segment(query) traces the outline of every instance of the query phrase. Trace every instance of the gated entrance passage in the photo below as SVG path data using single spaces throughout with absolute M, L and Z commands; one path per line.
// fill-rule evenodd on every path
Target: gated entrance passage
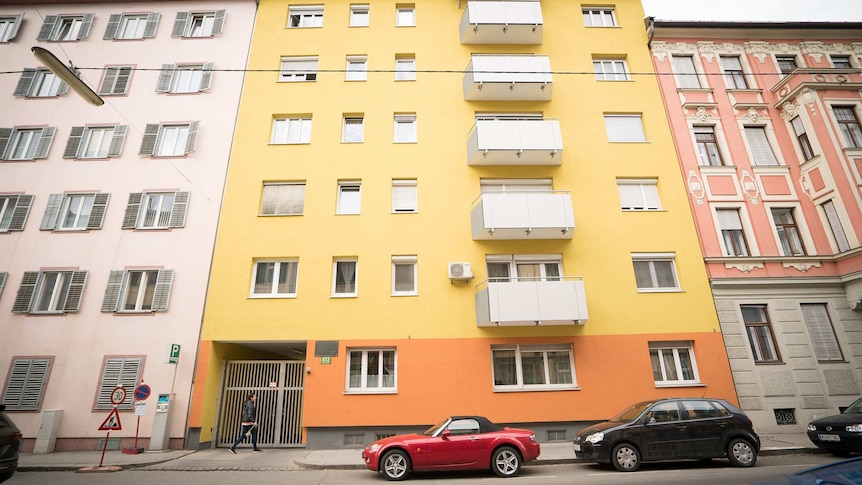
M 301 361 L 256 361 L 232 361 L 227 363 L 217 431 L 217 446 L 221 447 L 230 446 L 240 433 L 241 412 L 246 396 L 250 393 L 257 393 L 258 442 L 259 446 L 274 447 L 302 446 L 302 433 L 301 426 L 305 362 Z

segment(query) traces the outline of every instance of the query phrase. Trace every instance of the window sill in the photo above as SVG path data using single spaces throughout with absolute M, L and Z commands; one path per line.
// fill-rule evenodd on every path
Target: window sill
M 852 156 L 862 156 L 862 147 L 845 147 L 844 150 L 845 154 Z
M 622 212 L 627 213 L 633 213 L 656 212 L 670 212 L 666 209 L 658 208 L 659 209 L 647 208 L 642 209 L 640 208 L 621 208 Z
M 339 299 L 352 298 L 357 298 L 358 295 L 354 293 L 355 294 L 334 294 L 329 297 L 331 298 Z
M 256 295 L 252 294 L 247 297 L 249 299 L 294 299 L 297 297 L 296 294 L 276 294 Z
M 397 394 L 397 389 L 375 389 L 359 390 L 349 389 L 344 391 L 344 395 L 369 395 L 392 394 Z
M 156 312 L 152 310 L 143 310 L 141 311 L 114 311 L 113 314 L 117 316 L 133 316 L 154 315 Z
M 781 361 L 755 361 L 755 365 L 763 365 L 772 366 L 781 365 L 785 365 L 785 362 Z
M 679 288 L 637 288 L 638 293 L 686 293 Z
M 417 214 L 418 212 L 418 210 L 412 210 L 406 211 L 408 210 L 403 210 L 401 211 L 392 211 L 391 214 Z
M 563 387 L 561 386 L 559 387 L 546 387 L 524 388 L 512 388 L 494 387 L 492 392 L 536 392 L 559 391 L 580 391 L 581 389 L 577 386 L 567 386 Z
M 259 217 L 277 217 L 296 216 L 301 216 L 304 214 L 300 213 L 298 214 L 258 214 Z
M 608 140 L 608 143 L 625 144 L 648 144 L 651 142 L 647 140 Z
M 419 296 L 417 292 L 412 292 L 410 293 L 394 293 L 390 295 L 393 297 L 412 297 Z
M 727 93 L 728 92 L 743 93 L 754 93 L 758 94 L 762 93 L 763 90 L 759 88 L 726 88 Z
M 695 387 L 706 387 L 706 384 L 698 382 L 694 382 L 686 383 L 682 382 L 676 383 L 665 383 L 655 382 L 655 388 L 672 388 Z

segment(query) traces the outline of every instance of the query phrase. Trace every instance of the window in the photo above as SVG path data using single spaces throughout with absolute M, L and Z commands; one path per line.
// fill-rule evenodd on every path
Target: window
M 765 128 L 762 126 L 745 126 L 744 131 L 753 159 L 753 165 L 762 166 L 777 166 L 779 163 L 772 149 L 767 137 Z
M 646 140 L 641 115 L 609 115 L 605 114 L 604 119 L 609 142 L 645 142 Z
M 160 17 L 160 13 L 150 13 L 146 14 L 114 14 L 110 15 L 107 28 L 103 39 L 133 39 L 154 38 Z
M 853 106 L 833 106 L 833 111 L 839 127 L 843 135 L 847 148 L 862 148 L 862 131 L 855 110 Z
M 140 192 L 130 194 L 127 204 L 123 221 L 122 229 L 163 229 L 184 227 L 190 196 L 190 192 Z
M 840 347 L 828 312 L 827 305 L 823 303 L 804 304 L 800 304 L 803 316 L 811 341 L 818 362 L 843 362 L 844 358 Z
M 50 15 L 46 16 L 36 40 L 43 41 L 76 41 L 87 37 L 95 14 L 91 14 L 71 15 Z
M 785 76 L 793 72 L 798 67 L 795 55 L 777 55 L 776 60 L 779 68 L 779 72 Z
M 396 5 L 396 27 L 412 27 L 416 25 L 415 20 L 415 9 L 414 5 L 402 5 L 398 4 L 400 5 Z
M 748 89 L 748 85 L 738 56 L 720 56 L 721 65 L 725 80 L 728 89 Z
M 745 234 L 740 217 L 738 209 L 716 209 L 716 216 L 719 223 L 722 238 L 725 248 L 725 256 L 749 256 L 749 251 Z
M 45 390 L 53 363 L 53 357 L 30 357 L 28 358 L 13 358 L 1 403 L 5 405 L 7 411 L 40 411 Z
M 312 121 L 310 117 L 305 118 L 295 118 L 275 119 L 273 123 L 272 139 L 271 144 L 305 144 L 310 143 Z
M 494 390 L 571 389 L 576 388 L 575 374 L 572 347 L 568 345 L 491 345 L 494 386 Z
M 772 208 L 771 212 L 782 250 L 784 256 L 800 256 L 806 254 L 804 246 L 800 237 L 798 228 L 794 218 L 793 209 L 789 208 Z
M 767 309 L 765 305 L 741 305 L 740 308 L 751 348 L 756 363 L 772 363 L 781 362 L 781 360 L 767 313 Z
M 48 152 L 56 130 L 54 127 L 45 127 L 43 128 L 0 128 L 0 152 L 3 160 L 30 160 L 47 158 Z
M 336 297 L 353 297 L 357 296 L 357 261 L 354 259 L 336 259 L 333 265 L 333 279 L 332 296 Z
M 805 126 L 800 117 L 796 116 L 791 120 L 791 124 L 797 139 L 799 146 L 802 151 L 805 160 L 810 160 L 815 156 L 807 134 Z
M 126 94 L 130 80 L 132 69 L 130 66 L 107 66 L 105 72 L 99 92 L 100 95 L 119 95 Z
M 261 215 L 302 215 L 304 210 L 304 201 L 306 186 L 304 182 L 293 182 L 291 183 L 265 183 L 263 187 L 263 192 L 261 208 Z
M 25 271 L 12 308 L 12 313 L 49 314 L 60 314 L 79 311 L 82 296 L 88 273 L 87 271 L 67 270 L 69 271 Z
M 346 74 L 345 81 L 363 81 L 367 80 L 367 57 L 363 56 L 347 56 Z
M 4 194 L 0 194 L 0 232 L 17 231 L 23 230 L 28 215 L 33 201 L 34 196 L 22 194 L 18 195 Z
M 392 256 L 392 296 L 413 296 L 418 294 L 417 285 L 417 257 L 414 255 L 410 256 Z
M 833 67 L 836 68 L 848 69 L 852 68 L 850 57 L 849 55 L 831 55 L 830 57 Z
M 281 67 L 279 75 L 279 82 L 295 82 L 316 81 L 317 77 L 318 63 L 318 56 L 311 57 L 283 57 L 281 60 Z
M 187 64 L 183 65 L 171 64 L 163 64 L 155 92 L 180 93 L 194 93 L 209 90 L 211 83 L 214 64 L 213 62 L 202 64 Z
M 60 231 L 101 229 L 103 222 L 109 197 L 107 193 L 69 193 L 65 194 L 51 194 L 44 214 L 40 230 L 55 230 Z
M 68 86 L 53 73 L 49 69 L 24 69 L 13 96 L 26 97 L 51 97 L 65 94 L 68 90 Z
M 339 181 L 338 186 L 338 196 L 336 214 L 360 214 L 361 190 L 361 183 L 358 181 Z
M 106 158 L 120 156 L 128 126 L 122 125 L 120 126 L 94 127 L 73 127 L 63 155 L 64 158 L 76 158 L 80 159 L 91 158 Z
M 414 178 L 409 180 L 392 180 L 392 213 L 414 213 L 418 212 L 418 193 L 417 182 Z
M 639 254 L 632 254 L 633 264 L 638 291 L 645 292 L 654 291 L 672 291 L 679 290 L 679 288 L 674 261 L 675 257 L 672 253 L 668 254 L 660 253 L 643 253 Z
M 593 63 L 596 80 L 613 81 L 621 81 L 630 80 L 627 65 L 625 59 L 593 59 Z
M 8 276 L 8 272 L 0 272 L 0 294 L 2 294 L 3 289 Z
M 486 261 L 489 282 L 525 282 L 548 281 L 561 281 L 561 264 L 560 255 L 488 255 Z
M 252 296 L 289 297 L 296 297 L 298 267 L 298 261 L 294 260 L 287 260 L 265 261 L 257 260 L 254 266 L 253 285 L 251 290 Z
M 98 395 L 95 407 L 96 410 L 109 410 L 113 408 L 111 397 L 113 391 L 116 387 L 121 386 L 128 390 L 133 389 L 141 382 L 145 357 L 108 357 L 104 359 L 99 386 Z M 132 410 L 134 401 L 132 393 L 127 391 L 125 400 L 117 406 L 119 409 Z
M 627 211 L 660 210 L 661 206 L 659 199 L 656 179 L 643 180 L 625 179 L 618 179 L 617 184 L 622 210 Z
M 176 16 L 172 33 L 172 37 L 210 37 L 214 35 L 222 33 L 225 15 L 225 10 L 217 10 L 219 11 L 201 12 L 191 12 L 179 11 Z
M 396 366 L 397 368 L 396 349 L 369 349 L 365 350 L 355 349 L 348 349 L 348 362 L 347 391 L 372 392 L 395 392 L 397 389 Z
M 654 380 L 657 386 L 670 385 L 687 385 L 699 383 L 696 364 L 693 353 L 691 342 L 649 342 L 649 350 Z
M 607 8 L 592 7 L 582 9 L 584 24 L 587 27 L 613 27 L 617 25 L 613 8 Z
M 0 17 L 0 43 L 8 42 L 14 39 L 23 20 L 24 15 L 23 13 L 16 16 Z
M 356 116 L 351 116 L 345 115 L 343 119 L 343 123 L 342 142 L 347 143 L 359 143 L 363 142 L 364 127 L 362 115 Z
M 839 252 L 850 251 L 850 246 L 849 241 L 843 229 L 842 223 L 836 207 L 834 201 L 830 200 L 820 205 L 825 215 L 829 227 L 837 246 Z
M 139 155 L 164 156 L 183 156 L 195 151 L 195 145 L 199 122 L 197 121 L 191 123 L 177 124 L 147 124 L 140 152 Z
M 720 151 L 718 147 L 715 131 L 713 126 L 693 126 L 696 146 L 699 157 L 699 162 L 701 166 L 719 166 L 724 165 Z
M 672 55 L 672 65 L 676 80 L 679 88 L 690 88 L 694 89 L 702 87 L 695 68 L 693 56 L 689 55 Z
M 322 5 L 308 6 L 295 6 L 289 5 L 288 28 L 298 28 L 323 27 L 323 11 L 324 9 Z
M 397 113 L 394 117 L 394 143 L 415 143 L 417 139 L 416 115 L 399 115 Z
M 395 66 L 395 81 L 416 81 L 416 70 L 415 57 L 412 55 L 396 55 Z
M 369 27 L 370 8 L 368 4 L 362 4 L 360 5 L 350 5 L 350 13 L 349 26 L 354 27 Z
M 144 312 L 167 311 L 170 293 L 175 270 L 155 269 L 148 270 L 111 270 L 106 288 L 101 311 L 122 313 L 129 312 Z

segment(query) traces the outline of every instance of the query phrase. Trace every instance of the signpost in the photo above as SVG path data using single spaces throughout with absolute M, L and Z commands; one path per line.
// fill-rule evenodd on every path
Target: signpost
M 134 409 L 137 420 L 134 446 L 131 448 L 123 448 L 123 453 L 130 454 L 135 454 L 142 453 L 144 449 L 138 447 L 138 441 L 140 421 L 141 416 L 146 413 L 146 405 L 145 400 L 150 396 L 151 390 L 150 386 L 142 382 L 133 390 L 133 395 L 135 402 Z
M 100 469 L 103 463 L 105 452 L 106 451 L 111 430 L 121 430 L 122 428 L 118 411 L 118 405 L 125 401 L 126 395 L 126 390 L 121 386 L 117 386 L 111 393 L 110 398 L 113 408 L 106 419 L 102 423 L 99 427 L 98 430 L 107 432 L 103 447 L 99 465 Z

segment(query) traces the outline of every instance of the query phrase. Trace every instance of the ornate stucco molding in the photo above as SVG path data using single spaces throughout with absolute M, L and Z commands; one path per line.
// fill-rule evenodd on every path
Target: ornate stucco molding
M 765 117 L 759 113 L 754 107 L 750 107 L 747 111 L 745 115 L 742 116 L 742 119 L 750 123 L 756 123 L 762 120 Z
M 823 56 L 826 50 L 825 46 L 822 42 L 818 41 L 805 41 L 800 43 L 800 48 L 802 53 L 807 54 L 818 62 L 821 62 Z
M 745 273 L 749 273 L 755 269 L 764 269 L 764 263 L 733 262 L 725 263 L 725 269 L 736 269 L 741 272 Z
M 767 57 L 770 52 L 770 43 L 763 41 L 752 41 L 750 42 L 745 42 L 743 45 L 745 52 L 749 53 L 753 55 L 757 58 L 760 63 L 764 63 Z
M 790 101 L 783 104 L 781 110 L 780 116 L 786 121 L 790 121 L 798 115 L 801 106 Z
M 812 268 L 817 267 L 821 267 L 821 264 L 818 262 L 784 262 L 783 265 L 784 269 L 793 268 L 801 272 L 806 272 Z

